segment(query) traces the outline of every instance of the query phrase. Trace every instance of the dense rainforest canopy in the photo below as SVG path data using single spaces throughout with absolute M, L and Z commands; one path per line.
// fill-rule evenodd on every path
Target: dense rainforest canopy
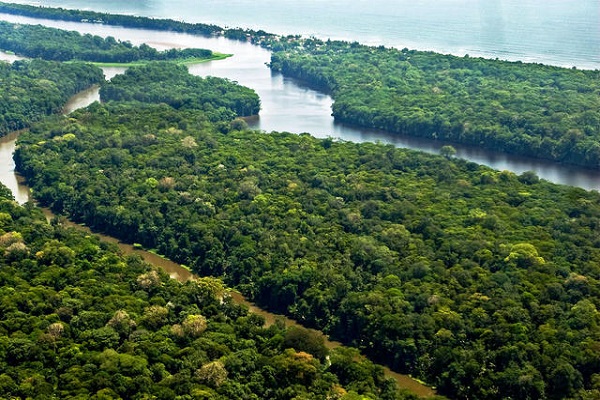
M 356 350 L 345 348 L 332 350 L 328 362 L 322 337 L 309 330 L 276 325 L 266 328 L 262 317 L 246 313 L 247 309 L 232 303 L 220 281 L 210 278 L 181 283 L 142 262 L 139 256 L 120 256 L 114 247 L 87 235 L 63 227 L 59 221 L 49 224 L 39 209 L 17 206 L 6 188 L 2 187 L 0 198 L 0 398 L 9 399 L 246 399 L 408 399 L 414 397 L 397 392 L 393 383 L 384 379 L 382 369 L 361 357 Z
M 190 74 L 185 66 L 179 66 L 166 62 L 157 62 L 140 67 L 130 68 L 123 74 L 115 76 L 101 88 L 100 95 L 102 101 L 116 100 L 121 101 L 138 101 L 148 103 L 165 103 L 177 109 L 195 109 L 204 110 L 211 114 L 217 113 L 222 114 L 214 118 L 227 120 L 236 116 L 248 116 L 258 114 L 260 109 L 260 99 L 254 90 L 244 87 L 225 79 L 210 77 L 202 78 Z
M 38 58 L 57 61 L 69 61 L 73 60 L 103 63 L 128 63 L 155 60 L 184 60 L 191 59 L 196 60 L 209 59 L 213 57 L 212 51 L 205 49 L 174 49 L 159 51 L 145 44 L 134 46 L 130 43 L 117 40 L 111 36 L 104 38 L 96 35 L 84 34 L 74 31 L 69 31 L 37 25 L 15 24 L 0 20 L 0 50 L 11 51 L 19 55 L 31 58 Z
M 408 135 L 446 140 L 494 150 L 600 169 L 600 71 L 586 71 L 533 64 L 446 55 L 431 52 L 366 46 L 355 43 L 291 38 L 274 43 L 271 67 L 285 75 L 297 78 L 330 92 L 334 98 L 333 113 L 336 120 Z
M 53 8 L 21 4 L 16 4 L 0 2 L 0 13 L 19 15 L 30 17 L 79 22 L 87 22 L 147 29 L 178 32 L 203 36 L 211 36 L 222 35 L 233 40 L 244 40 L 251 39 L 257 42 L 265 38 L 273 38 L 277 36 L 261 30 L 256 30 L 237 28 L 223 28 L 214 24 L 190 23 L 168 19 L 152 18 L 139 16 L 104 13 L 86 10 L 80 10 L 57 8 Z
M 260 303 L 320 329 L 403 372 L 414 373 L 451 397 L 475 399 L 594 399 L 600 397 L 600 194 L 540 181 L 535 174 L 500 172 L 450 157 L 437 157 L 377 144 L 355 144 L 276 132 L 270 134 L 248 131 L 235 104 L 258 106 L 256 95 L 229 82 L 196 79 L 168 64 L 154 64 L 117 79 L 102 92 L 106 103 L 38 123 L 21 138 L 15 161 L 41 203 L 93 228 L 154 249 L 202 273 L 220 276 Z M 311 333 L 261 327 L 263 322 L 219 295 L 223 288 L 213 279 L 181 285 L 152 270 L 135 257 L 121 258 L 109 246 L 43 222 L 32 209 L 0 200 L 0 339 L 0 389 L 7 397 L 126 398 L 150 393 L 161 398 L 361 398 L 403 398 L 382 377 L 381 370 L 349 350 L 335 351 L 326 362 L 325 351 Z M 357 43 L 286 40 L 269 43 L 275 51 L 272 67 L 328 90 L 335 96 L 334 114 L 340 119 L 399 132 L 490 146 L 503 150 L 597 167 L 598 101 L 597 71 L 583 71 L 361 46 Z M 132 83 L 148 74 L 170 83 L 162 93 L 150 83 L 143 92 Z M 68 10 L 48 11 L 62 16 Z
M 169 106 L 111 101 L 40 123 L 20 138 L 16 161 L 40 202 L 74 219 L 128 241 L 140 243 L 185 264 L 200 273 L 220 276 L 266 307 L 286 313 L 359 348 L 396 369 L 418 375 L 451 397 L 485 399 L 593 398 L 599 394 L 600 349 L 600 285 L 600 194 L 541 181 L 532 173 L 497 172 L 472 163 L 375 144 L 356 144 L 283 133 L 262 133 L 245 130 L 243 123 L 194 109 L 177 110 Z
M 11 64 L 0 61 L 0 137 L 12 131 L 25 128 L 33 121 L 38 119 L 42 116 L 60 112 L 62 108 L 69 98 L 81 90 L 104 81 L 102 70 L 96 67 L 79 63 L 63 64 L 38 60 L 32 61 L 16 61 Z

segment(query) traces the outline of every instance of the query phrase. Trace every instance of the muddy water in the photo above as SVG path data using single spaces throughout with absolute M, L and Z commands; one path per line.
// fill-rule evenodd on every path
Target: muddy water
M 18 202 L 22 204 L 30 200 L 30 190 L 22 178 L 15 173 L 12 155 L 14 151 L 17 137 L 22 132 L 18 131 L 0 139 L 0 167 L 0 181 L 10 189 Z M 89 228 L 65 220 L 65 224 L 98 236 L 104 241 L 116 244 L 124 254 L 136 254 L 142 257 L 148 263 L 161 268 L 165 271 L 174 279 L 184 282 L 197 277 L 193 273 L 176 263 L 150 252 L 135 248 L 130 244 L 124 243 L 113 237 L 92 232 Z M 394 372 L 386 367 L 384 371 L 386 377 L 394 379 L 400 388 L 404 388 L 421 397 L 425 398 L 435 396 L 436 392 L 431 388 L 424 385 L 409 376 Z M 302 326 L 296 321 L 284 316 L 265 311 L 243 297 L 240 293 L 232 291 L 231 296 L 236 303 L 246 305 L 250 311 L 263 317 L 267 325 L 273 324 L 277 321 L 281 321 L 287 326 Z M 94 86 L 73 96 L 63 108 L 63 114 L 68 114 L 77 109 L 87 106 L 95 101 L 99 101 L 99 88 Z M 118 73 L 122 73 L 125 68 L 105 68 L 104 73 L 108 80 Z M 325 339 L 325 345 L 330 349 L 339 347 L 342 343 Z M 50 219 L 54 216 L 50 210 L 44 209 L 47 218 Z
M 22 131 L 17 131 L 0 138 L 0 182 L 10 189 L 19 205 L 28 201 L 30 197 L 29 188 L 23 184 L 23 179 L 19 175 L 15 173 L 15 164 L 13 159 L 13 155 L 15 148 L 16 139 Z
M 260 116 L 248 122 L 252 128 L 267 131 L 308 132 L 312 135 L 321 138 L 332 137 L 354 142 L 378 142 L 437 154 L 443 145 L 452 144 L 457 150 L 456 156 L 500 170 L 508 170 L 518 174 L 532 170 L 541 178 L 557 183 L 581 187 L 588 190 L 600 190 L 600 172 L 546 161 L 482 150 L 475 147 L 400 135 L 336 123 L 331 115 L 332 97 L 305 87 L 299 82 L 270 71 L 265 65 L 270 59 L 270 52 L 251 44 L 228 40 L 222 37 L 207 38 L 173 32 L 162 32 L 140 29 L 132 29 L 94 24 L 46 20 L 0 14 L 0 19 L 15 23 L 36 24 L 104 36 L 109 35 L 121 40 L 127 40 L 134 44 L 151 43 L 159 49 L 197 47 L 234 55 L 224 60 L 193 65 L 189 67 L 191 73 L 202 76 L 210 75 L 227 78 L 254 89 L 261 98 Z
M 179 264 L 151 252 L 135 248 L 130 244 L 124 243 L 113 237 L 93 232 L 87 227 L 73 223 L 67 220 L 62 224 L 96 235 L 102 240 L 111 243 L 116 244 L 123 253 L 128 255 L 131 254 L 139 255 L 145 261 L 152 265 L 159 267 L 169 274 L 174 279 L 183 282 L 197 278 L 197 276 Z M 386 377 L 394 379 L 397 383 L 398 387 L 406 389 L 422 398 L 434 397 L 436 394 L 435 390 L 417 381 L 410 376 L 397 373 L 384 366 L 384 373 Z M 260 315 L 265 319 L 265 324 L 269 326 L 277 322 L 282 322 L 287 326 L 302 326 L 298 322 L 283 315 L 271 313 L 262 309 L 246 299 L 240 292 L 230 291 L 230 295 L 235 302 L 247 306 L 250 312 Z M 330 340 L 325 337 L 325 344 L 327 348 L 332 349 L 342 346 L 340 342 Z M 50 219 L 54 216 L 50 210 L 44 209 L 45 216 Z
M 86 106 L 91 104 L 96 101 L 100 101 L 99 86 L 94 86 L 90 88 L 82 91 L 72 97 L 63 108 L 63 114 L 67 115 L 68 114 L 78 109 Z

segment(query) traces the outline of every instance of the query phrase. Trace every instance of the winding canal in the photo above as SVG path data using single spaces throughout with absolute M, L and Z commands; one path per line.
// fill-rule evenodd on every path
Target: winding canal
M 190 73 L 203 76 L 209 75 L 227 78 L 254 89 L 260 95 L 262 107 L 259 117 L 250 121 L 250 127 L 266 131 L 287 131 L 297 133 L 307 132 L 319 138 L 332 137 L 355 142 L 379 142 L 436 154 L 442 146 L 450 143 L 410 137 L 335 123 L 331 114 L 332 98 L 327 95 L 303 86 L 297 81 L 272 72 L 264 65 L 270 61 L 269 51 L 245 42 L 232 41 L 221 37 L 208 38 L 179 33 L 117 27 L 95 24 L 36 19 L 5 14 L 0 14 L 0 19 L 15 23 L 38 24 L 103 36 L 112 36 L 121 40 L 127 40 L 136 45 L 146 43 L 159 49 L 197 47 L 235 55 L 228 59 L 190 66 Z M 456 156 L 500 170 L 508 170 L 519 174 L 526 171 L 533 171 L 541 178 L 557 183 L 581 187 L 590 190 L 600 190 L 600 172 L 546 161 L 481 150 L 475 147 L 452 144 L 457 150 Z
M 98 236 L 102 240 L 117 245 L 123 254 L 137 254 L 150 264 L 162 269 L 174 279 L 183 282 L 196 278 L 197 276 L 179 264 L 153 253 L 135 247 L 130 244 L 124 243 L 113 237 L 93 232 L 87 227 L 68 221 L 63 222 L 70 226 Z M 32 199 L 29 188 L 24 181 L 14 170 L 15 165 L 12 157 L 15 147 L 16 140 L 22 131 L 16 131 L 0 139 L 0 160 L 5 160 L 0 165 L 0 181 L 10 189 L 18 202 L 22 204 Z M 384 373 L 386 377 L 394 379 L 397 383 L 398 387 L 406 389 L 422 398 L 432 397 L 436 395 L 435 390 L 406 375 L 397 373 L 384 366 Z M 301 326 L 298 322 L 285 316 L 268 312 L 249 301 L 238 292 L 231 291 L 230 294 L 235 302 L 247 306 L 249 311 L 262 316 L 267 326 L 271 325 L 280 320 L 287 326 Z M 67 114 L 77 109 L 88 105 L 99 99 L 98 87 L 92 87 L 73 96 L 63 108 L 63 113 Z M 343 345 L 339 342 L 333 341 L 325 337 L 325 344 L 330 350 Z M 105 71 L 105 76 L 109 78 L 121 70 L 112 68 Z M 50 210 L 42 209 L 49 220 L 54 216 Z
M 11 22 L 39 24 L 103 36 L 112 36 L 121 40 L 127 40 L 136 45 L 146 43 L 159 49 L 193 47 L 205 48 L 235 55 L 225 60 L 190 66 L 190 73 L 203 76 L 209 75 L 227 78 L 254 89 L 259 94 L 262 104 L 260 116 L 250 120 L 250 127 L 266 131 L 308 132 L 317 137 L 332 137 L 355 142 L 375 141 L 396 146 L 436 153 L 446 142 L 414 138 L 335 123 L 331 115 L 332 98 L 327 95 L 303 86 L 299 82 L 271 72 L 265 65 L 270 59 L 270 54 L 267 50 L 245 43 L 219 38 L 206 38 L 183 34 L 89 24 L 36 19 L 0 14 L 0 19 Z M 457 156 L 498 169 L 516 172 L 534 171 L 542 178 L 558 183 L 596 190 L 600 190 L 600 176 L 598 172 L 554 163 L 486 151 L 471 147 L 452 144 L 457 150 Z M 29 189 L 15 172 L 12 157 L 19 132 L 14 132 L 0 139 L 0 181 L 10 189 L 20 204 L 30 200 Z M 139 254 L 144 260 L 165 270 L 173 278 L 183 282 L 196 276 L 178 264 L 149 252 L 134 248 L 109 236 L 99 235 L 103 240 L 117 244 L 124 254 Z M 395 373 L 386 368 L 386 376 L 394 378 L 400 387 L 408 389 L 421 397 L 435 396 L 435 391 L 405 375 Z M 287 317 L 270 313 L 258 307 L 236 292 L 231 293 L 236 302 L 246 305 L 251 311 L 264 317 L 267 325 L 281 319 L 289 326 L 299 324 Z M 64 109 L 65 114 L 99 100 L 98 88 L 94 87 L 82 92 L 72 98 Z M 124 70 L 117 68 L 104 69 L 107 79 Z M 330 348 L 339 347 L 340 343 L 327 340 L 326 345 Z M 11 61 L 19 57 L 6 56 L 1 58 Z M 80 229 L 86 228 L 73 224 Z

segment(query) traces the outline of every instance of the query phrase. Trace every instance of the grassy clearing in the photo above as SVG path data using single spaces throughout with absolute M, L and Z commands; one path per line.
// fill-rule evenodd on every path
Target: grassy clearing
M 212 57 L 206 58 L 188 58 L 182 59 L 168 60 L 176 63 L 180 65 L 189 65 L 221 60 L 231 57 L 234 54 L 228 54 L 218 53 L 214 52 Z M 141 60 L 128 63 L 118 63 L 96 62 L 90 62 L 90 63 L 99 67 L 126 67 L 143 66 L 153 61 L 154 60 Z M 80 62 L 75 60 L 70 62 Z

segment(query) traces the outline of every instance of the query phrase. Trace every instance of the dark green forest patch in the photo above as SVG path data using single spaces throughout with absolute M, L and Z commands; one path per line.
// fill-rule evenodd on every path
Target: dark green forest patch
M 165 103 L 177 109 L 193 109 L 204 110 L 211 113 L 227 114 L 227 117 L 219 116 L 220 119 L 254 115 L 258 114 L 260 109 L 260 99 L 254 90 L 237 84 L 222 78 L 208 77 L 204 78 L 196 76 L 190 74 L 185 66 L 179 66 L 166 62 L 157 62 L 140 67 L 130 68 L 123 74 L 115 76 L 101 88 L 100 95 L 102 101 L 137 101 L 147 103 Z
M 0 61 L 0 137 L 10 132 L 28 127 L 31 122 L 39 119 L 44 116 L 60 112 L 69 98 L 80 91 L 105 80 L 102 70 L 94 66 L 77 63 L 67 65 L 39 60 L 32 61 L 17 61 L 11 64 Z
M 300 79 L 331 93 L 334 99 L 333 114 L 336 120 L 397 133 L 468 144 L 492 150 L 557 161 L 596 169 L 600 169 L 600 71 L 587 71 L 533 64 L 446 55 L 431 52 L 366 46 L 355 43 L 332 41 L 286 39 L 274 43 L 271 67 L 286 75 Z
M 600 359 L 599 315 L 600 243 L 600 196 L 594 192 L 550 184 L 529 173 L 519 176 L 464 162 L 376 144 L 359 144 L 316 139 L 306 135 L 252 132 L 226 119 L 216 122 L 199 110 L 176 110 L 166 105 L 97 104 L 66 117 L 39 124 L 21 138 L 15 160 L 41 202 L 79 222 L 133 243 L 140 243 L 191 267 L 195 272 L 220 276 L 269 309 L 282 312 L 358 347 L 397 370 L 419 376 L 449 396 L 491 399 L 501 396 L 517 398 L 561 398 L 594 393 Z

